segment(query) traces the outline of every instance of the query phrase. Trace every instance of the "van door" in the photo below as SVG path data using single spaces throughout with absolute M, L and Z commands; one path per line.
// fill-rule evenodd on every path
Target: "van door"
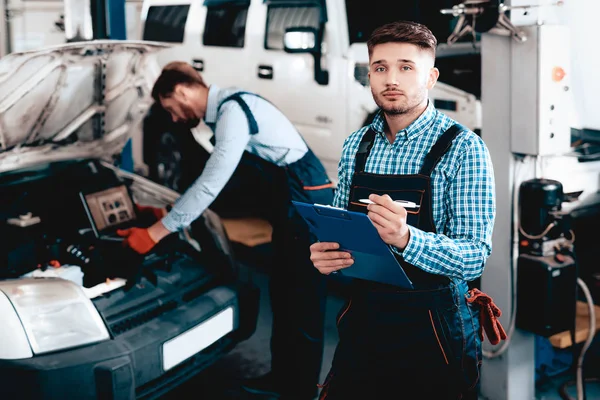
M 188 61 L 177 57 L 181 54 L 186 33 L 186 26 L 192 14 L 191 11 L 192 6 L 189 1 L 158 0 L 160 1 L 149 1 L 145 2 L 142 8 L 141 18 L 142 30 L 142 39 L 149 41 L 167 42 L 173 46 L 161 51 L 157 55 L 157 59 L 161 68 L 172 60 L 181 60 Z
M 188 24 L 182 56 L 190 57 L 185 61 L 190 62 L 201 74 L 208 85 L 215 84 L 223 88 L 234 86 L 244 88 L 248 81 L 248 68 L 246 38 L 246 25 L 250 0 L 204 0 L 204 2 L 193 2 L 191 13 L 191 20 Z M 196 139 L 209 153 L 214 149 L 211 140 L 213 133 L 205 124 L 201 124 L 192 131 Z
M 339 39 L 340 31 L 334 23 L 328 20 L 326 5 L 324 1 L 308 3 L 291 0 L 259 0 L 253 4 L 254 13 L 251 23 L 262 23 L 260 35 L 256 34 L 255 39 L 261 38 L 253 44 L 252 63 L 249 74 L 251 78 L 248 87 L 271 101 L 285 113 L 298 129 L 311 148 L 324 164 L 331 179 L 337 182 L 337 166 L 341 153 L 343 141 L 348 134 L 346 124 L 346 106 L 347 64 L 341 55 Z M 322 50 L 321 65 L 328 77 L 319 82 L 315 72 L 315 57 L 307 53 L 289 53 L 284 50 L 284 36 L 287 28 L 312 28 L 317 34 L 319 42 L 315 45 Z M 259 28 L 252 26 L 252 33 L 257 32 Z
M 246 45 L 246 25 L 250 0 L 204 0 L 201 13 L 197 13 L 198 17 L 195 17 L 194 32 L 187 35 L 185 45 L 186 49 L 192 57 L 192 63 L 197 66 L 208 84 L 214 83 L 221 87 L 237 86 L 244 88 L 248 82 L 248 49 Z

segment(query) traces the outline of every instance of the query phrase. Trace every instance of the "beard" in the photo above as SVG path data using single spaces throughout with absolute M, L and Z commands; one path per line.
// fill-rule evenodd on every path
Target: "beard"
M 200 121 L 200 119 L 198 118 L 191 118 L 190 119 L 186 119 L 186 120 L 181 122 L 180 125 L 187 129 L 191 129 L 199 125 Z
M 420 88 L 414 96 L 408 96 L 405 92 L 403 97 L 401 97 L 393 102 L 386 99 L 384 95 L 388 89 L 380 93 L 375 93 L 373 89 L 371 89 L 374 100 L 378 107 L 387 115 L 399 115 L 409 113 L 421 104 L 427 96 L 427 88 Z
M 180 122 L 181 125 L 186 128 L 189 129 L 193 128 L 199 125 L 200 121 L 200 118 L 199 118 L 191 107 L 187 105 L 182 105 L 182 110 L 185 115 L 185 119 Z

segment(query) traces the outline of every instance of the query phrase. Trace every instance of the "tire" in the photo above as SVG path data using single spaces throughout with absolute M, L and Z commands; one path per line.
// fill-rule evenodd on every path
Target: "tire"
M 150 179 L 162 185 L 170 188 L 181 193 L 186 190 L 200 173 L 204 166 L 208 158 L 208 154 L 199 144 L 194 141 L 185 140 L 182 135 L 175 132 L 167 131 L 158 134 L 152 146 L 153 155 L 152 156 L 153 162 L 149 164 L 149 174 Z M 191 160 L 196 160 L 197 165 L 195 167 Z M 191 132 L 186 134 L 191 136 Z
M 148 167 L 148 178 L 155 182 L 181 193 L 185 191 L 202 171 L 210 154 L 196 141 L 190 131 L 177 126 L 170 122 L 168 115 L 160 109 L 153 107 L 144 122 L 144 135 L 143 147 L 144 161 Z

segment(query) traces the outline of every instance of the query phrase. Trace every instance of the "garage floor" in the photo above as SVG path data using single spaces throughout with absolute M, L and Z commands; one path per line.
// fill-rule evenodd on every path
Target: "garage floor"
M 165 397 L 161 400 L 192 399 L 229 400 L 235 399 L 248 400 L 270 400 L 248 395 L 236 389 L 239 384 L 240 378 L 257 376 L 268 371 L 270 359 L 269 347 L 271 320 L 271 314 L 267 289 L 268 277 L 260 269 L 249 265 L 260 265 L 260 261 L 267 253 L 268 247 L 260 246 L 257 258 L 257 251 L 249 252 L 247 248 L 241 249 L 237 252 L 238 256 L 245 264 L 242 268 L 250 268 L 254 273 L 254 278 L 261 290 L 261 307 L 259 313 L 259 319 L 256 332 L 251 338 L 237 346 L 233 351 L 202 373 L 192 379 Z M 321 382 L 327 373 L 330 365 L 337 340 L 337 333 L 335 323 L 335 315 L 344 302 L 342 298 L 334 293 L 330 293 L 327 303 L 326 318 L 325 351 Z M 541 400 L 561 400 L 558 389 L 563 382 L 572 379 L 571 375 L 558 378 L 538 389 L 536 399 Z M 600 399 L 600 383 L 589 383 L 587 391 L 587 399 Z M 575 388 L 571 386 L 569 393 L 572 398 L 576 398 Z
M 271 313 L 268 294 L 268 276 L 257 267 L 250 267 L 246 264 L 241 268 L 251 268 L 253 272 L 255 281 L 260 288 L 261 292 L 259 318 L 255 334 L 246 341 L 241 343 L 228 355 L 178 389 L 166 396 L 162 400 L 187 399 L 199 399 L 222 400 L 240 399 L 259 400 L 259 398 L 248 395 L 235 389 L 239 384 L 239 378 L 258 376 L 270 370 L 270 354 L 269 347 L 271 323 Z M 324 380 L 331 362 L 337 341 L 337 332 L 335 322 L 335 316 L 344 302 L 342 298 L 331 294 L 327 299 L 326 317 L 325 350 L 321 382 Z M 241 249 L 236 254 L 245 258 L 248 263 L 256 264 L 265 254 L 259 254 L 258 258 Z M 263 396 L 260 400 L 267 400 Z

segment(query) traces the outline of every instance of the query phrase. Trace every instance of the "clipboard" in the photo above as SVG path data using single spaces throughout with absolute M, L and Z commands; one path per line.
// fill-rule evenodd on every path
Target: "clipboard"
M 304 219 L 311 230 L 316 236 L 320 242 L 335 242 L 340 244 L 340 250 L 350 252 L 354 259 L 354 264 L 337 272 L 344 276 L 362 279 L 409 289 L 414 289 L 413 285 L 388 245 L 382 240 L 373 224 L 366 214 L 329 206 L 292 201 L 298 212 Z

